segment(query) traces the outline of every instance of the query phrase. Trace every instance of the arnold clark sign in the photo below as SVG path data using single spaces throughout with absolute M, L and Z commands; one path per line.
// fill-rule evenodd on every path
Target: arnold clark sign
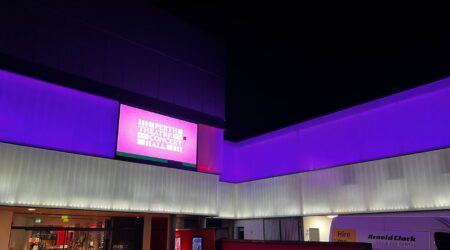
M 415 232 L 393 231 L 379 231 L 365 230 L 345 229 L 341 229 L 335 228 L 333 231 L 333 241 L 348 242 L 355 242 L 353 241 L 371 243 L 373 250 L 391 250 L 410 249 L 425 250 L 430 248 L 430 232 Z

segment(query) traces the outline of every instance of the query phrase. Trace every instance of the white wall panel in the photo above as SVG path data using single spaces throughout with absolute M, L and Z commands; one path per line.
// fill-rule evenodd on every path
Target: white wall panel
M 235 218 L 236 216 L 236 197 L 237 185 L 231 183 L 219 182 L 219 192 L 218 196 L 219 204 L 219 217 L 224 218 Z
M 394 211 L 436 210 L 450 208 L 450 149 L 439 150 L 361 163 L 338 167 L 271 178 L 236 184 L 236 205 L 235 210 L 236 218 L 260 218 L 308 215 L 347 214 L 348 213 L 368 213 Z
M 132 211 L 212 215 L 227 218 L 261 218 L 354 213 L 450 209 L 450 149 L 445 149 L 321 170 L 234 184 L 218 182 L 218 177 L 213 175 L 86 156 L 0 143 L 0 204 L 5 205 L 36 206 L 121 211 Z
M 214 175 L 127 162 L 79 155 L 34 148 L 0 143 L 0 204 L 6 205 L 35 206 L 123 211 L 217 215 L 218 177 Z
M 236 213 L 238 218 L 248 218 L 273 217 L 297 215 L 302 214 L 301 199 L 301 181 L 299 175 L 289 175 L 282 177 L 265 179 L 237 184 L 236 199 Z

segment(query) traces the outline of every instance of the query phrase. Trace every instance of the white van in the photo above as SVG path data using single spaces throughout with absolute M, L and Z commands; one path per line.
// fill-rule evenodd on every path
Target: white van
M 450 217 L 441 216 L 433 217 L 417 215 L 400 216 L 396 215 L 392 215 L 388 216 L 384 215 L 377 216 L 373 215 L 359 216 L 357 215 L 353 216 L 340 216 L 333 219 L 330 230 L 330 241 L 337 242 L 363 242 L 372 243 L 373 250 L 450 250 Z

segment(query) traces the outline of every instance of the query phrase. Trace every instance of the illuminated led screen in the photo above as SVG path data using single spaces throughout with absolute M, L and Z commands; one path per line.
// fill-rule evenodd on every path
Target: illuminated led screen
M 196 167 L 197 153 L 197 124 L 192 123 L 151 112 L 125 105 L 120 105 L 120 112 L 117 147 L 117 155 L 121 156 L 166 163 L 169 161 L 181 162 L 183 166 L 192 167 Z

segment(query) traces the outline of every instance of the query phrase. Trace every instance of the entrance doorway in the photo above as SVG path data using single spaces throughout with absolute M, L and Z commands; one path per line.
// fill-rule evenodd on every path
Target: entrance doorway
M 30 249 L 30 250 L 53 249 L 82 250 L 93 250 L 106 249 L 105 238 L 105 231 L 95 230 L 84 231 L 87 229 L 69 229 L 47 228 L 28 228 L 26 229 L 13 229 L 11 233 L 14 234 L 23 234 L 27 235 L 24 243 L 23 239 L 20 243 L 16 241 L 10 243 L 10 249 L 20 249 L 16 247 L 22 244 L 21 250 Z M 18 232 L 18 230 L 23 230 L 26 232 Z
M 41 250 L 45 249 L 82 250 L 108 250 L 109 236 L 109 224 L 110 218 L 102 217 L 95 218 L 79 216 L 55 215 L 16 214 L 14 216 L 9 245 L 11 250 Z
M 8 220 L 13 221 L 1 225 L 8 228 L 8 234 L 6 238 L 7 250 L 42 250 L 46 249 L 71 250 L 140 250 L 144 247 L 154 250 L 166 250 L 169 239 L 169 215 L 152 215 L 144 213 L 132 213 L 105 211 L 75 210 L 40 208 L 8 207 L 4 208 L 0 207 L 0 211 L 10 211 Z

